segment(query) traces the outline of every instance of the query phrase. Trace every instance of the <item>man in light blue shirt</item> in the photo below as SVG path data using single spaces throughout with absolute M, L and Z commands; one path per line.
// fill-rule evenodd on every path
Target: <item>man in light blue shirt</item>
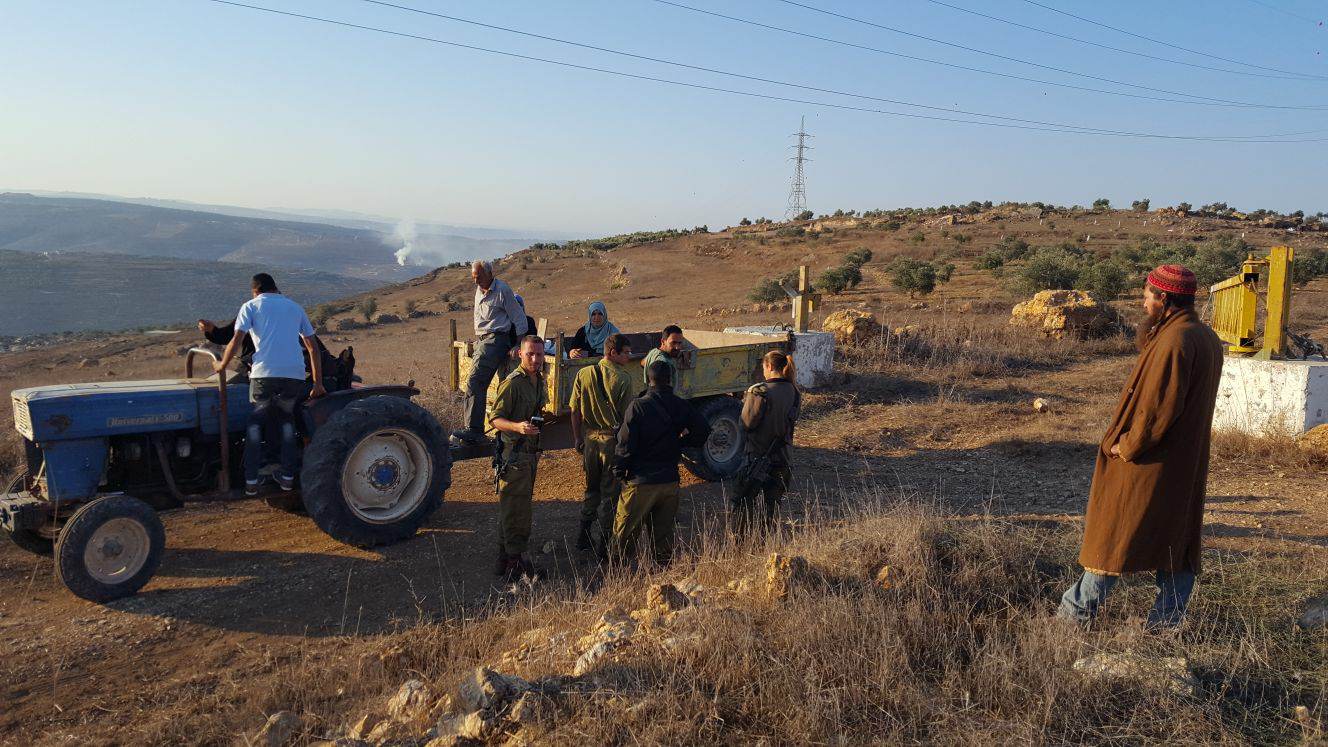
M 297 451 L 294 417 L 295 406 L 308 390 L 312 399 L 326 394 L 322 383 L 321 360 L 316 347 L 312 325 L 302 307 L 280 293 L 272 277 L 264 272 L 252 277 L 253 298 L 242 306 L 236 318 L 234 336 L 213 369 L 222 375 L 247 335 L 252 335 L 255 349 L 250 372 L 250 401 L 254 406 L 247 425 L 244 461 L 246 495 L 257 496 L 262 458 L 263 433 L 269 424 L 279 425 L 281 434 L 281 468 L 276 480 L 284 492 L 294 489 Z M 311 392 L 306 387 L 304 357 L 308 353 L 313 382 Z
M 465 421 L 462 428 L 455 430 L 452 435 L 454 442 L 472 444 L 479 442 L 482 437 L 486 410 L 487 392 L 494 376 L 522 337 L 534 331 L 529 330 L 525 311 L 511 287 L 496 277 L 491 262 L 478 260 L 472 263 L 472 278 L 476 286 L 473 310 L 474 331 L 478 339 L 466 388 Z

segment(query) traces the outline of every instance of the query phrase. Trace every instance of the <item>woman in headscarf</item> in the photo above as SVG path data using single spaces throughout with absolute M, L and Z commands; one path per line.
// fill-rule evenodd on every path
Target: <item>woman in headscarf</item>
M 588 306 L 588 322 L 579 329 L 569 345 L 569 357 L 578 358 L 594 355 L 603 355 L 603 345 L 609 336 L 619 332 L 618 328 L 608 320 L 606 305 L 600 301 L 595 301 Z

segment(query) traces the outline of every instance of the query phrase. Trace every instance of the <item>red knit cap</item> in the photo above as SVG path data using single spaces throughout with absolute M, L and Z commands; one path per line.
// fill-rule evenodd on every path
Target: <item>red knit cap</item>
M 1176 264 L 1160 265 L 1148 274 L 1146 281 L 1158 290 L 1173 294 L 1193 296 L 1197 291 L 1197 281 L 1194 273 L 1184 266 Z

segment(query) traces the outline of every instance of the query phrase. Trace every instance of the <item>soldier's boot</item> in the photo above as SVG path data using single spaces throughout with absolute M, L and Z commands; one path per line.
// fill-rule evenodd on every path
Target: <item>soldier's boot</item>
M 536 565 L 524 554 L 513 556 L 518 572 L 518 577 L 525 576 L 534 579 L 542 579 L 546 577 L 546 573 L 544 569 Z
M 582 551 L 589 551 L 593 549 L 593 544 L 591 531 L 593 524 L 593 520 L 587 521 L 582 519 L 580 526 L 575 545 L 576 549 Z
M 505 576 L 508 572 L 511 565 L 511 558 L 506 551 L 504 545 L 500 544 L 498 548 L 494 574 L 498 576 Z

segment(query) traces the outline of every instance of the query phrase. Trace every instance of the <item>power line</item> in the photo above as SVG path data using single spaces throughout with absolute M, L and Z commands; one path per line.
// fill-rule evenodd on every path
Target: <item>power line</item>
M 1316 131 L 1278 135 L 1213 136 L 1173 135 L 1159 133 L 1112 131 L 1091 131 L 974 120 L 871 108 L 745 91 L 615 70 L 472 45 L 415 34 L 228 0 L 204 0 L 217 4 L 310 21 L 443 45 L 451 47 L 578 70 L 594 72 L 629 79 L 646 81 L 758 99 L 898 117 L 1011 129 L 1057 133 L 1185 141 L 1266 144 L 1284 144 L 1328 142 L 1328 138 L 1296 139 L 1271 139 L 1312 133 Z
M 1138 99 L 1201 106 L 1290 110 L 1324 111 L 1322 105 L 1306 106 L 1263 104 L 1227 100 L 1169 91 L 1162 92 L 1204 100 L 1190 100 L 1170 98 L 1096 88 L 1036 78 L 942 61 L 879 48 L 818 35 L 700 8 L 669 0 L 652 0 L 654 2 L 692 12 L 801 37 L 890 56 L 972 72 L 1044 85 L 1102 94 Z M 1134 84 L 1121 83 L 1130 86 Z
M 360 0 L 366 3 L 424 15 L 485 28 L 620 56 L 740 79 L 859 99 L 955 114 L 960 114 L 1032 125 L 1106 133 L 1119 131 L 1106 128 L 1097 128 L 1047 121 L 1006 116 L 950 107 L 943 107 L 822 87 L 807 85 L 702 66 L 573 41 L 536 33 L 393 3 L 382 0 Z M 1295 133 L 1285 133 L 1285 137 L 1319 132 L 1312 130 Z
M 1299 14 L 1260 0 L 1249 0 L 1247 1 L 1282 14 L 1322 26 L 1323 21 Z
M 1022 0 L 1027 3 L 1046 10 L 1122 34 L 1185 52 L 1229 63 L 1241 65 L 1267 71 L 1294 75 L 1298 75 L 1321 80 L 1328 80 L 1327 76 L 1291 71 L 1249 63 L 1204 52 L 1146 36 L 1084 17 L 1073 14 L 1033 0 Z
M 1214 72 L 1254 77 L 1288 80 L 1306 80 L 1304 74 L 1286 75 L 1256 72 L 1211 66 L 1146 53 L 1117 47 L 1068 35 L 952 4 L 941 0 L 924 0 L 936 5 L 1026 30 L 1122 54 Z M 1259 0 L 1248 0 L 1253 3 Z
M 1249 106 L 1246 103 L 1152 87 L 1113 79 L 1035 62 L 944 40 L 912 32 L 861 18 L 823 9 L 794 0 L 776 0 L 781 3 L 902 35 L 962 50 L 1078 77 L 1165 94 L 1185 96 L 1232 105 Z

